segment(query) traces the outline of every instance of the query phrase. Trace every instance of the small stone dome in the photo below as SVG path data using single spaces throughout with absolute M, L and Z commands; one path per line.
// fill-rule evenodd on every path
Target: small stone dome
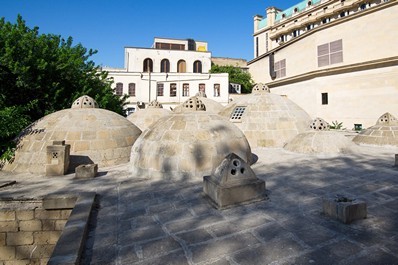
M 325 131 L 330 129 L 329 123 L 328 123 L 324 120 L 320 118 L 317 118 L 313 120 L 309 126 L 309 127 L 311 130 L 320 131 Z
M 148 106 L 146 109 L 140 109 L 137 111 L 127 116 L 127 119 L 135 125 L 142 131 L 146 130 L 160 119 L 167 116 L 172 114 L 173 113 L 169 110 L 162 108 L 162 105 L 158 102 L 152 101 Z
M 74 101 L 71 107 L 72 108 L 99 108 L 99 107 L 96 101 L 92 98 L 86 95 L 83 95 Z
M 206 108 L 202 101 L 198 96 L 195 96 L 190 98 L 181 105 L 181 112 L 200 111 L 206 111 Z
M 198 97 L 199 100 L 203 103 L 205 107 L 205 111 L 217 114 L 224 109 L 224 106 L 221 104 L 211 99 L 204 97 Z M 177 106 L 173 109 L 173 112 L 178 113 L 182 112 L 183 105 L 185 104 L 185 102 Z
M 310 116 L 301 108 L 286 97 L 266 92 L 267 88 L 258 83 L 253 91 L 260 91 L 255 93 L 244 95 L 229 103 L 220 114 L 232 122 L 241 129 L 247 138 L 252 148 L 259 147 L 282 147 L 295 136 L 300 133 L 306 131 L 311 120 Z
M 358 144 L 372 145 L 381 146 L 391 146 L 398 147 L 398 120 L 388 112 L 380 116 L 375 125 L 361 131 L 358 135 L 354 137 L 353 141 Z
M 48 115 L 35 122 L 25 129 L 21 133 L 17 139 L 18 143 L 14 161 L 4 166 L 3 170 L 7 171 L 24 172 L 28 172 L 41 174 L 45 174 L 46 158 L 46 147 L 52 145 L 53 141 L 61 141 L 65 140 L 65 143 L 71 145 L 69 169 L 73 170 L 77 166 L 81 164 L 96 163 L 100 167 L 111 166 L 129 162 L 132 145 L 141 133 L 141 130 L 122 116 L 113 112 L 103 109 L 93 107 L 87 108 L 73 107 L 70 109 L 64 109 Z M 75 101 L 74 106 L 79 106 L 83 105 L 96 106 L 88 98 L 88 101 Z
M 218 166 L 221 162 L 228 154 L 233 153 L 238 155 L 247 162 L 250 163 L 251 159 L 251 150 L 248 142 L 242 132 L 233 124 L 227 121 L 222 117 L 216 114 L 209 113 L 202 111 L 191 111 L 171 115 L 160 120 L 144 132 L 137 140 L 132 148 L 130 162 L 132 176 L 143 177 L 166 180 L 203 181 L 203 176 L 210 174 L 214 168 Z
M 335 131 L 314 129 L 310 129 L 309 131 L 301 133 L 297 135 L 283 147 L 285 148 L 283 149 L 293 152 L 311 154 L 326 154 L 331 155 L 343 153 L 353 153 L 357 151 L 357 146 L 346 136 L 343 133 Z M 318 118 L 317 118 L 318 121 L 323 120 Z

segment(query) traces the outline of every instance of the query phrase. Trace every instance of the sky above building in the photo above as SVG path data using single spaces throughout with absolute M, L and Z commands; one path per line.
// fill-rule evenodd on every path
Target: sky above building
M 231 0 L 203 0 L 199 1 L 185 0 L 159 1 L 155 0 L 150 1 L 140 0 L 73 0 L 0 0 L 0 17 L 4 17 L 7 22 L 15 23 L 18 14 L 20 13 L 30 28 L 39 27 L 40 33 L 60 35 L 64 38 L 73 37 L 74 44 L 81 43 L 84 47 L 94 49 L 99 52 L 91 58 L 97 65 L 113 67 L 124 67 L 124 47 L 151 47 L 154 37 L 185 39 L 189 38 L 208 42 L 208 48 L 213 57 L 219 57 L 240 58 L 248 60 L 253 59 L 253 17 L 258 14 L 265 17 L 265 9 L 270 6 L 285 9 L 301 1 Z

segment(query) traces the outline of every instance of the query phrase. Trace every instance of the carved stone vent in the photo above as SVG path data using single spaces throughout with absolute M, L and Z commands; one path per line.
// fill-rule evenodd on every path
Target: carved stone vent
M 188 99 L 188 100 L 183 103 L 182 107 L 182 111 L 205 111 L 206 109 L 205 105 L 203 103 L 198 97 L 195 96 Z
M 96 101 L 92 98 L 86 95 L 80 97 L 74 101 L 71 107 L 72 109 L 75 108 L 99 108 L 99 107 Z
M 259 83 L 255 85 L 252 90 L 252 93 L 270 93 L 270 90 L 268 86 L 264 84 L 260 83 Z
M 163 108 L 162 104 L 157 101 L 158 100 L 153 100 L 153 101 L 149 103 L 148 108 Z
M 317 118 L 312 121 L 309 127 L 310 127 L 310 129 L 318 131 L 322 131 L 329 130 L 330 128 L 329 124 L 324 120 L 320 118 Z
M 377 122 L 377 125 L 398 125 L 398 121 L 397 120 L 394 116 L 387 112 L 380 117 Z

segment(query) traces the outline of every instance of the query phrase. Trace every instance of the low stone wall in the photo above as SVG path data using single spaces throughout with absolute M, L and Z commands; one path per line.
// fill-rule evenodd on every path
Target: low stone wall
M 0 201 L 0 265 L 6 265 L 11 264 L 15 265 L 20 264 L 47 264 L 47 263 L 71 213 L 72 209 L 61 209 L 47 210 L 43 208 L 43 204 L 41 200 L 28 200 L 20 201 L 16 200 L 8 201 L 3 201 Z

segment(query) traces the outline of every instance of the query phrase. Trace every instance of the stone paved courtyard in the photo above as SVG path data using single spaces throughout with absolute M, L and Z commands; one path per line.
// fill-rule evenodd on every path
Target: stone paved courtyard
M 128 172 L 128 165 L 100 168 L 98 177 L 91 180 L 76 180 L 72 174 L 61 177 L 47 177 L 24 174 L 14 175 L 0 171 L 0 180 L 17 180 L 15 185 L 0 188 L 1 197 L 26 198 L 40 197 L 52 193 L 76 193 L 94 190 L 98 195 L 98 204 L 94 212 L 81 264 L 276 264 L 398 264 L 398 168 L 394 166 L 394 156 L 398 149 L 360 147 L 361 153 L 337 156 L 308 156 L 287 152 L 282 149 L 257 148 L 252 151 L 259 158 L 252 167 L 259 177 L 266 181 L 268 200 L 219 211 L 212 207 L 202 193 L 202 183 L 187 183 L 155 182 L 130 176 Z M 346 225 L 322 214 L 322 197 L 341 194 L 364 200 L 368 203 L 368 218 Z

